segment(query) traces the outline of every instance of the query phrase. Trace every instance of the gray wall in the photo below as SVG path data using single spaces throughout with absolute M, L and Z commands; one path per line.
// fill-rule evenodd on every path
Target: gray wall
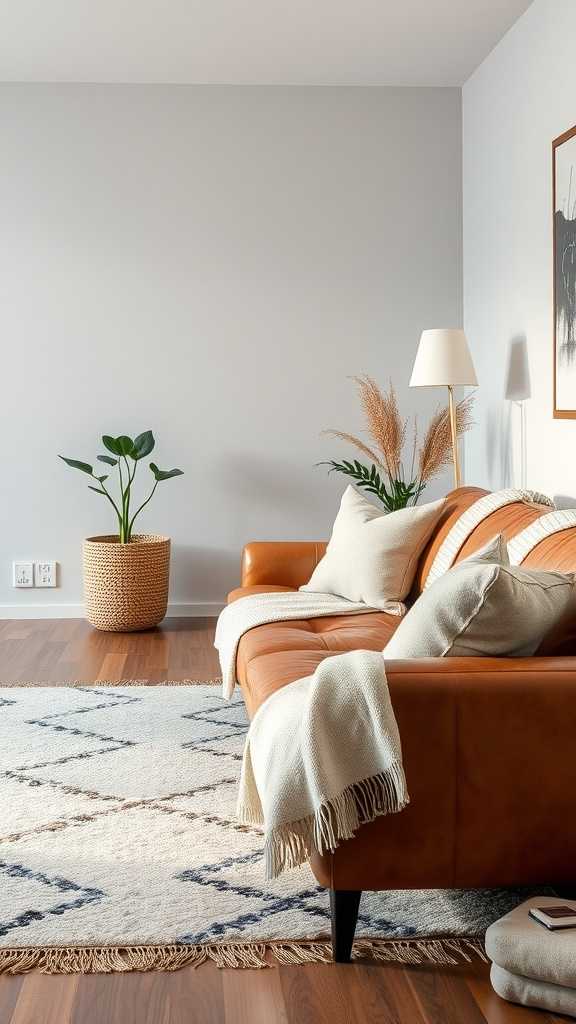
M 570 504 L 576 494 L 576 462 L 573 458 L 576 422 L 553 419 L 552 296 L 552 194 L 551 141 L 576 122 L 576 64 L 573 53 L 576 36 L 576 6 L 573 0 L 536 0 L 468 82 L 463 91 L 463 141 L 465 325 L 470 338 L 479 380 L 476 429 L 469 435 L 466 448 L 468 480 L 493 488 L 526 481 L 530 486 L 558 496 L 562 504 Z M 525 403 L 524 451 L 522 451 L 521 409 L 506 397 L 509 387 L 529 375 L 530 397 Z
M 360 419 L 348 375 L 369 372 L 385 384 L 393 376 L 406 412 L 431 413 L 442 395 L 407 391 L 407 381 L 421 328 L 461 322 L 461 131 L 458 89 L 3 86 L 0 91 L 3 156 L 0 169 L 2 402 L 4 516 L 0 536 L 0 614 L 81 614 L 81 538 L 113 529 L 105 500 L 87 491 L 86 480 L 57 461 L 57 452 L 89 461 L 98 453 L 98 435 L 154 429 L 158 437 L 157 462 L 164 467 L 180 466 L 187 475 L 164 484 L 140 522 L 143 529 L 171 534 L 174 547 L 171 601 L 184 612 L 202 611 L 236 583 L 241 545 L 250 538 L 315 538 L 327 536 L 344 483 L 314 466 L 321 459 L 345 454 L 346 448 L 318 435 L 323 428 L 359 429 Z M 12 558 L 57 559 L 61 564 L 61 587 L 56 590 L 13 590 L 9 584 Z M 432 498 L 449 484 L 449 476 L 428 492 Z

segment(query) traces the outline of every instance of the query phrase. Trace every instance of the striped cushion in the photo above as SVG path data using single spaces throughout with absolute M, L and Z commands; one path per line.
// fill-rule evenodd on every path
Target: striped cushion
M 424 585 L 424 590 L 444 574 L 453 564 L 458 553 L 470 535 L 482 521 L 494 512 L 506 505 L 521 502 L 553 506 L 553 502 L 546 496 L 534 491 L 510 488 L 494 492 L 483 496 L 465 510 L 445 537 L 436 554 Z
M 508 542 L 508 553 L 511 565 L 520 565 L 531 551 L 544 539 L 554 534 L 576 526 L 576 509 L 558 510 L 546 514 L 537 519 Z

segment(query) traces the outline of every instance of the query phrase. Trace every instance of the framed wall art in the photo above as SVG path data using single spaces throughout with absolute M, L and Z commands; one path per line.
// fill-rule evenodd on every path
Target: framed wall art
M 554 418 L 576 418 L 576 125 L 553 141 L 553 307 L 554 329 Z

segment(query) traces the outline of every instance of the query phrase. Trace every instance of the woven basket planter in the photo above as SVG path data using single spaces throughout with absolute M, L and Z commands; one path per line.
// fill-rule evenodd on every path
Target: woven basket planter
M 170 538 L 152 535 L 135 535 L 128 544 L 120 544 L 117 536 L 101 536 L 85 539 L 83 549 L 84 591 L 87 620 L 97 629 L 108 631 L 133 631 L 155 627 L 166 615 L 169 582 Z

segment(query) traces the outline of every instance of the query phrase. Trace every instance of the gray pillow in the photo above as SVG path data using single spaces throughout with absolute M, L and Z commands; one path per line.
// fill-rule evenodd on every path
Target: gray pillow
M 503 534 L 498 534 L 478 550 L 456 564 L 460 565 L 472 562 L 479 562 L 494 563 L 502 565 L 510 565 L 507 543 Z
M 527 570 L 508 564 L 503 538 L 496 539 L 448 571 L 421 594 L 396 630 L 383 652 L 385 658 L 396 659 L 431 657 L 451 657 L 530 656 L 537 650 L 546 635 L 562 617 L 572 597 L 575 575 L 549 571 Z

